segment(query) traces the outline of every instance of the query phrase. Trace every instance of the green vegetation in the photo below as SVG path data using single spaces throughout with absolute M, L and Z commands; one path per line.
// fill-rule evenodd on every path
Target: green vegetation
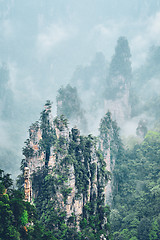
M 71 132 L 68 140 L 61 136 L 56 141 L 54 144 L 55 152 L 57 152 L 56 159 L 56 164 L 50 172 L 50 173 L 44 168 L 34 173 L 32 177 L 32 184 L 33 190 L 36 194 L 34 202 L 38 212 L 40 222 L 45 225 L 45 227 L 51 231 L 53 236 L 58 239 L 87 239 L 99 239 L 102 234 L 108 239 L 110 226 L 109 223 L 109 210 L 107 206 L 105 206 L 104 199 L 104 187 L 108 179 L 105 170 L 105 163 L 102 154 L 96 150 L 96 144 L 97 140 L 90 135 L 87 137 L 80 136 L 79 130 L 75 128 Z M 67 219 L 66 216 L 66 212 L 62 205 L 67 203 L 67 198 L 73 190 L 68 184 L 68 180 L 70 177 L 70 169 L 73 169 L 72 173 L 75 177 L 76 199 L 83 199 L 84 204 L 82 213 L 80 217 L 80 231 L 77 231 L 77 218 L 74 214 Z M 58 126 L 62 125 L 62 117 L 60 121 L 57 117 L 56 122 Z M 98 159 L 98 165 L 92 161 Z M 97 190 L 93 184 L 96 180 Z M 90 194 L 90 199 L 88 200 L 88 194 Z M 97 180 L 94 179 L 97 174 Z M 90 189 L 89 190 L 89 184 L 90 182 Z M 61 121 L 61 124 L 58 122 Z
M 40 120 L 31 125 L 28 138 L 23 149 L 24 158 L 21 164 L 22 173 L 17 180 L 17 185 L 20 191 L 14 189 L 10 176 L 0 171 L 0 240 L 12 239 L 23 240 L 41 239 L 68 240 L 72 239 L 81 240 L 85 239 L 94 240 L 104 239 L 125 240 L 160 240 L 160 169 L 159 164 L 160 154 L 159 150 L 160 142 L 160 137 L 158 121 L 160 117 L 159 105 L 160 95 L 155 86 L 159 86 L 157 82 L 160 76 L 159 67 L 160 60 L 159 56 L 160 48 L 155 46 L 150 50 L 146 64 L 132 74 L 131 61 L 131 55 L 127 38 L 120 37 L 115 48 L 115 53 L 110 63 L 106 86 L 104 88 L 105 59 L 102 53 L 97 54 L 95 59 L 88 67 L 77 69 L 72 80 L 83 84 L 78 90 L 88 97 L 88 90 L 92 89 L 92 96 L 89 97 L 88 114 L 95 110 L 92 116 L 97 114 L 97 110 L 103 106 L 103 100 L 114 102 L 124 97 L 122 105 L 128 104 L 131 109 L 131 116 L 137 116 L 141 113 L 152 116 L 157 122 L 156 131 L 148 131 L 147 121 L 140 119 L 135 133 L 139 136 L 138 142 L 134 136 L 130 138 L 124 147 L 119 136 L 119 129 L 115 121 L 112 121 L 111 113 L 107 112 L 100 122 L 100 134 L 98 139 L 91 135 L 82 136 L 76 126 L 69 131 L 67 118 L 72 122 L 85 131 L 87 127 L 80 99 L 76 88 L 69 85 L 59 88 L 57 99 L 57 110 L 58 116 L 53 121 L 51 115 L 51 103 L 48 99 L 45 105 L 45 109 L 41 112 Z M 24 201 L 23 185 L 24 181 L 24 167 L 33 165 L 28 163 L 33 159 L 39 161 L 40 157 L 41 163 L 36 165 L 31 177 L 33 194 L 33 205 Z M 1 83 L 1 101 L 6 100 L 9 75 L 8 68 L 4 64 L 0 69 Z M 107 183 L 110 179 L 110 174 L 107 170 L 105 163 L 112 172 L 110 197 L 106 198 L 104 191 Z M 78 215 L 74 203 L 81 204 L 81 211 Z M 156 83 L 153 88 L 152 80 Z M 100 90 L 96 92 L 100 84 Z M 110 203 L 110 209 L 106 204 Z M 48 164 L 52 161 L 52 166 Z M 4 113 L 3 120 L 6 117 Z
M 146 60 L 142 66 L 137 69 L 133 73 L 133 77 L 131 86 L 130 91 L 130 101 L 132 113 L 132 117 L 137 116 L 143 113 L 148 116 L 153 116 L 151 117 L 155 120 L 159 120 L 160 118 L 160 96 L 159 89 L 160 67 L 160 46 L 152 46 L 148 52 L 148 54 Z
M 17 182 L 19 189 L 22 189 L 24 168 L 30 159 L 37 156 L 30 144 L 31 141 L 39 147 L 39 154 L 49 152 L 45 157 L 45 163 L 43 167 L 35 170 L 32 175 L 33 204 L 24 201 L 24 196 L 23 191 L 15 190 L 10 175 L 0 171 L 0 239 L 3 240 L 11 239 L 16 240 L 37 240 L 41 239 L 58 240 L 83 240 L 87 239 L 92 240 L 106 239 L 123 240 L 158 240 L 160 236 L 160 169 L 159 165 L 160 153 L 159 149 L 160 143 L 160 133 L 157 126 L 157 131 L 147 131 L 144 121 L 140 121 L 137 129 L 137 133 L 142 134 L 144 138 L 140 143 L 134 143 L 131 149 L 125 149 L 119 136 L 119 129 L 115 121 L 112 121 L 111 113 L 107 112 L 100 124 L 100 134 L 99 139 L 92 136 L 93 135 L 82 136 L 77 128 L 72 128 L 69 133 L 68 122 L 63 116 L 58 117 L 53 121 L 50 116 L 51 104 L 49 100 L 45 106 L 45 110 L 41 113 L 40 122 L 37 122 L 30 127 L 29 138 L 26 142 L 23 152 L 26 158 L 22 160 L 21 168 L 22 172 Z M 110 161 L 112 173 L 112 195 L 110 199 L 110 208 L 106 205 L 105 200 L 104 188 L 110 178 L 110 174 L 106 169 L 106 162 L 103 160 L 110 151 Z M 74 208 L 74 201 L 83 201 L 81 214 L 77 215 L 73 210 L 68 218 L 66 207 L 69 198 L 75 190 L 71 205 Z M 50 157 L 54 153 L 55 164 L 52 167 L 48 165 Z M 40 129 L 42 136 L 38 141 L 37 134 Z M 97 148 L 99 144 L 103 152 Z M 58 136 L 56 131 L 59 131 Z
M 55 136 L 55 132 L 53 131 L 53 127 L 51 123 L 50 125 L 50 120 L 51 106 L 51 102 L 48 100 L 45 105 L 45 109 L 41 112 L 40 121 L 40 128 L 42 132 L 42 138 L 40 142 L 41 148 L 40 150 L 45 152 L 45 166 L 48 166 L 48 164 L 50 153 L 50 149 L 54 142 L 56 137 Z
M 97 148 L 99 140 L 91 135 L 85 136 L 81 136 L 79 130 L 75 127 L 69 132 L 67 119 L 62 115 L 52 120 L 50 115 L 51 105 L 49 100 L 45 106 L 45 110 L 41 112 L 40 122 L 37 122 L 30 127 L 29 136 L 30 138 L 26 141 L 26 145 L 23 149 L 23 153 L 26 157 L 22 161 L 21 169 L 24 174 L 24 166 L 30 166 L 29 163 L 40 156 L 40 154 L 45 153 L 45 162 L 41 168 L 35 168 L 31 176 L 33 196 L 33 202 L 36 209 L 39 223 L 43 228 L 45 232 L 50 232 L 55 239 L 77 239 L 82 240 L 87 238 L 90 239 L 99 239 L 103 237 L 110 240 L 110 230 L 109 215 L 110 211 L 108 207 L 105 203 L 104 189 L 110 176 L 108 171 L 106 171 L 106 164 L 102 152 Z M 25 210 L 20 218 L 25 225 L 28 219 L 28 214 Z M 24 180 L 23 173 L 18 180 L 19 188 Z M 53 157 L 54 161 L 53 166 L 49 165 L 50 157 Z M 68 204 L 71 212 L 68 212 L 67 208 Z M 77 204 L 80 204 L 79 210 L 77 210 Z M 37 137 L 41 132 L 41 137 Z M 34 229 L 37 225 L 32 225 Z M 78 215 L 76 211 L 80 211 Z
M 130 49 L 129 47 L 128 40 L 124 37 L 120 37 L 117 42 L 117 45 L 115 49 L 115 54 L 112 59 L 110 66 L 109 75 L 111 78 L 120 77 L 118 76 L 123 76 L 125 80 L 126 81 L 130 81 L 131 79 L 132 72 L 130 59 L 131 57 Z
M 118 239 L 122 240 L 126 239 L 151 240 L 153 239 L 158 240 L 160 237 L 160 169 L 159 165 L 160 155 L 159 149 L 160 143 L 160 132 L 149 131 L 145 137 L 143 142 L 139 145 L 135 145 L 133 149 L 127 151 L 123 150 L 123 157 L 118 159 L 116 162 L 115 167 L 113 174 L 114 180 L 114 194 L 112 206 L 111 216 L 112 228 L 114 239 Z
M 59 209 L 55 210 L 53 205 L 50 204 L 50 215 L 49 213 L 50 219 L 48 216 L 49 211 L 47 211 L 45 217 L 45 221 L 38 221 L 39 218 L 35 206 L 29 203 L 24 201 L 24 196 L 22 192 L 13 188 L 13 182 L 9 174 L 4 174 L 3 170 L 0 170 L 0 240 L 51 240 L 68 239 L 66 240 L 73 239 L 85 239 L 80 237 L 78 233 L 76 233 L 76 229 L 74 226 L 70 228 L 65 224 L 65 218 L 66 214 L 62 212 L 59 212 Z M 52 183 L 49 179 L 45 181 L 50 189 Z M 74 221 L 74 216 L 68 220 L 71 225 L 73 217 Z M 56 229 L 53 235 L 53 225 Z
M 115 49 L 115 53 L 110 64 L 109 71 L 109 73 L 107 77 L 107 84 L 105 92 L 105 95 L 106 99 L 112 99 L 112 100 L 119 97 L 120 95 L 121 97 L 126 89 L 126 88 L 130 87 L 130 86 L 132 75 L 131 60 L 130 62 L 131 55 L 129 45 L 127 39 L 124 37 L 120 37 L 117 42 L 117 45 Z
M 0 170 L 0 239 L 2 240 L 6 240 L 35 239 L 39 239 L 37 238 L 33 238 L 32 235 L 33 230 L 31 230 L 32 223 L 35 222 L 36 217 L 35 208 L 27 202 L 23 201 L 24 197 L 23 194 L 19 191 L 14 189 L 12 179 L 11 179 L 9 174 L 4 174 L 3 170 Z
M 58 91 L 58 95 L 56 99 L 57 101 L 57 115 L 59 116 L 63 115 L 70 121 L 77 125 L 82 129 L 86 130 L 87 126 L 87 123 L 85 118 L 84 111 L 81 106 L 81 102 L 79 97 L 77 91 L 76 87 L 71 87 L 69 84 L 65 87 L 61 87 Z

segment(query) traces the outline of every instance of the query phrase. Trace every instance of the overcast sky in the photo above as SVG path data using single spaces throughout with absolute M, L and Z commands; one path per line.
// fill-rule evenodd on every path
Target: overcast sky
M 8 66 L 10 74 L 10 78 L 9 87 L 13 94 L 14 98 L 23 119 L 16 118 L 14 129 L 10 124 L 0 120 L 1 137 L 0 148 L 13 149 L 16 153 L 21 152 L 21 148 L 26 137 L 28 126 L 39 118 L 39 113 L 42 109 L 43 105 L 47 99 L 52 99 L 55 106 L 55 101 L 57 89 L 63 84 L 67 84 L 70 80 L 76 67 L 80 65 L 88 65 L 94 57 L 96 52 L 101 51 L 105 56 L 107 62 L 110 62 L 116 45 L 117 40 L 120 36 L 124 36 L 128 39 L 131 50 L 132 58 L 132 67 L 135 69 L 143 64 L 147 55 L 149 48 L 153 45 L 160 45 L 160 0 L 0 0 L 0 62 L 6 62 Z M 35 112 L 35 120 L 31 113 Z M 11 135 L 17 140 L 13 142 Z M 20 159 L 17 163 L 18 169 L 20 164 Z M 16 144 L 19 140 L 19 145 Z M 18 146 L 16 150 L 15 145 Z
M 115 47 L 118 36 L 126 36 L 130 44 L 132 55 L 133 67 L 136 67 L 143 62 L 146 54 L 146 50 L 153 44 L 160 44 L 160 0 L 154 0 L 80 0 L 82 1 L 69 0 L 0 0 L 0 56 L 0 60 L 8 62 L 12 66 L 12 70 L 18 71 L 19 77 L 23 78 L 23 82 L 30 81 L 34 88 L 32 81 L 37 82 L 50 81 L 57 86 L 57 82 L 61 83 L 66 82 L 70 79 L 74 70 L 77 65 L 86 64 L 91 60 L 97 51 L 102 51 L 105 55 L 107 60 L 109 61 L 114 52 Z

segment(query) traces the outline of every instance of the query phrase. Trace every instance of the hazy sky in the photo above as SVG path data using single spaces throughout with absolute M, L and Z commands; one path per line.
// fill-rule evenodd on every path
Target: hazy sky
M 160 0 L 80 0 L 82 1 L 69 0 L 0 0 L 0 59 L 10 63 L 13 69 L 19 74 L 19 78 L 24 78 L 20 81 L 48 82 L 49 80 L 57 86 L 57 82 L 63 83 L 69 80 L 76 66 L 82 64 L 88 63 L 93 57 L 96 51 L 102 51 L 105 55 L 109 62 L 114 52 L 114 48 L 118 37 L 123 35 L 127 37 L 129 41 L 133 57 L 133 67 L 135 67 L 143 61 L 148 47 L 153 44 L 159 44 L 160 40 Z
M 52 99 L 55 105 L 56 90 L 63 84 L 67 84 L 70 80 L 75 69 L 79 65 L 86 65 L 93 59 L 96 51 L 102 51 L 105 56 L 107 61 L 110 62 L 117 40 L 120 36 L 124 36 L 128 39 L 132 55 L 132 65 L 134 69 L 143 64 L 149 48 L 153 45 L 160 45 L 160 0 L 0 0 L 0 62 L 6 62 L 9 68 L 10 76 L 9 88 L 12 90 L 15 101 L 20 106 L 18 106 L 24 119 L 17 119 L 15 128 L 12 133 L 13 127 L 0 120 L 1 137 L 6 141 L 0 141 L 1 147 L 5 146 L 5 142 L 8 149 L 15 148 L 11 139 L 11 135 L 16 136 L 21 136 L 21 147 L 23 144 L 22 137 L 30 124 L 38 119 L 39 114 L 46 99 Z M 35 119 L 31 120 L 30 112 L 35 112 Z M 21 152 L 20 146 L 17 151 Z M 18 133 L 20 127 L 22 132 Z M 28 117 L 25 116 L 27 111 Z

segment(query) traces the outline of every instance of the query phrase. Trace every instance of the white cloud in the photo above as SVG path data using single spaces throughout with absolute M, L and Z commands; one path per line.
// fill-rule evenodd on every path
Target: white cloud
M 69 27 L 66 27 L 62 25 L 56 24 L 52 24 L 48 26 L 47 25 L 46 29 L 38 34 L 37 41 L 38 55 L 43 56 L 44 56 L 48 55 L 51 50 L 59 44 L 69 39 L 73 33 L 73 29 Z
M 101 23 L 94 26 L 89 33 L 89 37 L 88 41 L 94 43 L 95 45 L 95 50 L 97 51 L 101 51 L 107 54 L 107 55 L 108 61 L 114 53 L 114 50 L 118 37 L 122 35 L 121 33 L 123 25 L 123 21 L 120 23 L 115 22 L 117 21 L 110 20 L 105 23 Z
M 5 149 L 10 149 L 12 145 L 8 131 L 9 127 L 8 123 L 4 122 L 5 121 L 0 120 L 0 129 L 1 133 L 0 144 L 0 148 Z
M 101 35 L 106 37 L 110 37 L 112 32 L 111 33 L 111 29 L 110 28 L 103 25 L 104 24 L 98 24 L 100 25 L 96 25 L 94 30 Z
M 136 68 L 143 64 L 144 60 L 145 61 L 149 46 L 149 43 L 148 38 L 143 36 L 143 33 L 141 34 L 138 33 L 137 35 L 132 38 L 134 39 L 131 39 L 130 44 L 132 55 L 132 67 L 135 68 Z
M 10 38 L 10 40 L 13 34 L 14 33 L 12 24 L 10 20 L 8 19 L 6 19 L 2 21 L 2 27 L 3 35 L 6 39 Z
M 160 44 L 160 12 L 157 13 L 152 17 L 149 19 L 148 30 L 147 28 L 148 32 L 148 36 L 149 35 L 151 40 L 153 40 L 157 43 Z
M 114 49 L 116 45 L 117 40 L 120 36 L 124 36 L 128 39 L 131 50 L 132 58 L 132 65 L 133 69 L 137 68 L 144 63 L 150 47 L 153 45 L 160 45 L 160 11 L 150 17 L 146 18 L 137 18 L 137 20 L 127 19 L 122 19 L 118 22 L 112 19 L 104 23 L 97 24 L 90 32 L 89 41 L 95 41 L 95 46 L 96 50 L 102 51 L 110 58 L 114 53 Z
M 8 64 L 9 72 L 9 76 L 10 74 L 9 79 L 9 85 L 11 90 L 15 93 L 16 93 L 17 88 L 16 90 L 17 80 L 18 68 L 16 64 L 17 63 L 9 62 Z
M 25 69 L 20 69 L 16 63 L 14 62 L 9 62 L 8 65 L 10 77 L 9 78 L 9 87 L 12 91 L 14 95 L 14 98 L 17 100 L 30 98 L 31 99 L 35 99 L 39 97 L 39 95 L 36 90 L 37 88 L 35 84 L 33 76 L 30 75 L 23 70 Z
M 131 27 L 133 27 L 137 30 L 135 32 L 133 31 L 130 42 L 131 50 L 133 58 L 133 68 L 136 68 L 143 64 L 145 60 L 148 53 L 149 49 L 152 45 L 160 45 L 160 12 L 157 12 L 156 14 L 151 17 L 147 19 L 141 19 L 138 21 L 132 24 Z

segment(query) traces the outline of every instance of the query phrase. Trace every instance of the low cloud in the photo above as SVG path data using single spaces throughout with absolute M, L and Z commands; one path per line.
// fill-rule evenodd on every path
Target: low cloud
M 101 51 L 107 56 L 107 60 L 111 60 L 110 59 L 114 53 L 114 49 L 118 38 L 121 34 L 122 25 L 124 24 L 120 23 L 115 22 L 117 21 L 112 20 L 108 20 L 108 21 L 104 23 L 100 23 L 96 25 L 89 31 L 88 40 L 89 43 L 93 43 L 91 44 L 94 45 L 94 51 Z
M 6 20 L 3 20 L 1 24 L 3 24 L 1 26 L 2 28 L 1 29 L 3 36 L 7 41 L 8 38 L 12 39 L 14 32 L 14 31 L 11 21 L 8 19 L 4 19 Z
M 63 43 L 70 38 L 73 33 L 73 32 L 72 28 L 63 26 L 62 24 L 50 24 L 50 25 L 46 27 L 44 31 L 40 32 L 37 37 L 37 41 L 38 55 L 45 56 L 49 54 L 53 49 L 53 48 L 58 46 L 59 44 Z
M 95 42 L 95 48 L 99 51 L 106 52 L 108 58 L 114 54 L 114 50 L 117 40 L 120 36 L 124 36 L 128 39 L 131 50 L 132 58 L 132 65 L 134 69 L 138 67 L 143 64 L 146 58 L 149 48 L 153 45 L 160 45 L 160 12 L 155 13 L 155 14 L 148 18 L 141 17 L 136 20 L 129 19 L 122 19 L 118 22 L 115 20 L 109 20 L 105 23 L 101 23 L 96 25 L 92 29 L 89 34 L 90 34 L 89 41 Z M 107 48 L 107 53 L 106 51 Z
M 149 48 L 153 45 L 160 45 L 160 12 L 157 12 L 156 14 L 146 20 L 142 19 L 138 21 L 133 25 L 135 27 L 136 25 L 136 29 L 138 29 L 137 33 L 134 33 L 134 36 L 131 37 L 130 44 L 133 57 L 133 67 L 136 68 L 143 64 L 144 60 L 145 61 Z
M 160 12 L 157 13 L 152 17 L 149 19 L 148 30 L 147 28 L 148 32 L 148 36 L 149 35 L 151 40 L 152 40 L 158 44 L 160 44 Z
M 4 122 L 5 121 L 0 120 L 0 130 L 1 132 L 0 145 L 1 148 L 5 148 L 9 149 L 11 148 L 11 144 L 10 137 L 7 131 L 8 127 L 8 123 Z

